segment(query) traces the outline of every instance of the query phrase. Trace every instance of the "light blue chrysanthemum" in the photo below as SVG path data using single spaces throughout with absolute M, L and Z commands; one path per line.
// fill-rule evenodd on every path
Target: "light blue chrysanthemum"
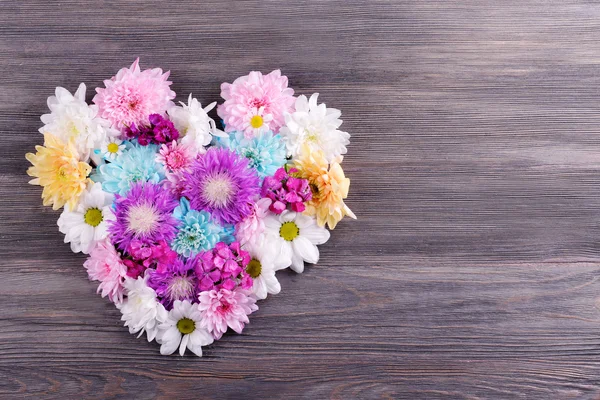
M 101 165 L 96 169 L 96 173 L 92 176 L 92 180 L 102 183 L 103 190 L 110 193 L 118 193 L 121 195 L 125 195 L 133 182 L 145 182 L 158 183 L 165 178 L 164 170 L 164 166 L 156 161 L 156 155 L 158 151 L 158 146 L 151 144 L 144 147 L 132 141 L 126 148 L 113 162 Z
M 222 227 L 220 239 L 221 242 L 224 242 L 229 245 L 230 244 L 236 241 L 236 239 L 234 235 L 235 233 L 235 225 L 232 225 L 228 224 L 230 225 L 225 225 Z
M 210 220 L 210 214 L 204 211 L 191 210 L 189 201 L 185 198 L 181 198 L 179 206 L 174 209 L 173 216 L 181 221 L 177 234 L 171 245 L 172 249 L 178 253 L 186 257 L 191 257 L 202 251 L 206 251 L 212 249 L 221 239 L 223 231 L 221 227 Z
M 279 134 L 275 135 L 269 131 L 249 139 L 245 137 L 242 132 L 232 132 L 228 138 L 217 138 L 217 144 L 221 147 L 226 147 L 237 152 L 238 154 L 247 158 L 251 167 L 256 169 L 258 175 L 261 180 L 274 174 L 276 170 L 283 166 L 286 162 L 286 149 L 285 144 Z

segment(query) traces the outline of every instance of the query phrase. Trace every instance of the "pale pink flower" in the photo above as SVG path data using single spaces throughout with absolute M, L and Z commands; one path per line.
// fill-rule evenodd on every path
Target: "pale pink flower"
M 268 212 L 272 201 L 268 198 L 262 198 L 255 203 L 252 213 L 236 225 L 235 234 L 237 242 L 238 241 L 243 245 L 250 242 L 257 242 L 261 237 L 265 229 L 264 219 Z
M 105 239 L 104 241 L 100 242 L 91 250 L 89 258 L 85 261 L 84 266 L 88 273 L 89 279 L 101 281 L 97 291 L 103 297 L 108 297 L 114 304 L 121 304 L 123 300 L 123 294 L 124 290 L 123 285 L 127 272 L 127 268 L 123 263 L 119 255 L 109 240 Z
M 248 291 L 238 287 L 232 291 L 227 289 L 213 290 L 202 292 L 198 295 L 199 301 L 198 308 L 201 314 L 200 327 L 208 330 L 216 340 L 220 339 L 226 331 L 228 326 L 238 333 L 241 333 L 245 325 L 249 320 L 247 316 L 259 308 L 255 305 L 256 300 Z
M 167 173 L 175 173 L 184 171 L 188 169 L 198 153 L 190 146 L 173 141 L 172 143 L 162 145 L 157 155 L 156 160 L 164 165 Z
M 293 89 L 287 87 L 288 83 L 287 77 L 282 75 L 280 70 L 276 70 L 264 76 L 261 72 L 253 71 L 248 75 L 238 78 L 232 83 L 221 83 L 221 95 L 226 102 L 218 106 L 217 113 L 224 120 L 226 132 L 240 131 L 244 133 L 246 137 L 252 137 L 258 132 L 269 131 L 278 132 L 285 122 L 284 116 L 286 112 L 291 112 L 295 103 L 294 93 Z
M 139 58 L 128 68 L 123 68 L 112 78 L 104 81 L 105 88 L 96 88 L 96 94 L 92 101 L 99 107 L 99 116 L 111 122 L 112 127 L 122 130 L 132 125 L 136 126 L 143 123 L 147 123 L 150 114 L 164 114 L 167 109 L 174 105 L 171 100 L 175 98 L 175 92 L 170 89 L 171 82 L 167 80 L 170 72 L 163 73 L 162 69 L 156 68 L 140 71 Z

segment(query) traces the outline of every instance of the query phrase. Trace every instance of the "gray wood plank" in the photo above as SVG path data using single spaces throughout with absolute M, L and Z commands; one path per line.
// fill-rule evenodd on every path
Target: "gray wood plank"
M 531 399 L 600 398 L 599 210 L 600 130 L 600 4 L 591 1 L 481 0 L 318 1 L 170 2 L 0 1 L 0 309 L 0 398 L 274 398 Z M 133 338 L 120 324 L 118 310 L 97 295 L 82 266 L 85 257 L 72 254 L 56 228 L 57 212 L 41 207 L 40 188 L 27 185 L 25 153 L 41 142 L 39 115 L 46 112 L 46 99 L 58 84 L 74 91 L 81 80 L 91 89 L 140 55 L 142 66 L 170 69 L 179 101 L 192 92 L 205 104 L 218 99 L 220 83 L 255 70 L 282 69 L 299 95 L 320 92 L 322 101 L 343 111 L 344 127 L 353 137 L 343 165 L 352 182 L 348 203 L 360 220 L 342 222 L 322 250 L 321 262 L 300 275 L 285 271 L 279 274 L 283 293 L 265 300 L 242 335 L 229 334 L 206 350 L 204 359 L 159 356 L 157 345 Z

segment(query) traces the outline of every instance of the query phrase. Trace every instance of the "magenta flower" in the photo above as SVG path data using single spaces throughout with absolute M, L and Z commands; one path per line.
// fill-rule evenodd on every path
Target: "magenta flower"
M 133 184 L 125 196 L 116 195 L 114 205 L 115 220 L 109 223 L 109 233 L 112 240 L 121 250 L 129 252 L 138 250 L 132 247 L 132 243 L 137 247 L 153 245 L 160 241 L 170 242 L 174 238 L 179 222 L 176 218 L 172 216 L 172 212 L 179 203 L 170 193 L 160 186 L 146 182 Z
M 181 194 L 188 198 L 193 209 L 210 213 L 214 219 L 223 224 L 235 224 L 253 212 L 254 198 L 259 194 L 259 181 L 255 170 L 248 167 L 248 160 L 225 148 L 211 148 L 205 154 L 198 157 L 192 164 L 189 171 L 184 171 L 181 175 Z
M 223 289 L 206 291 L 199 294 L 198 298 L 200 302 L 198 308 L 201 314 L 200 327 L 208 330 L 216 340 L 220 339 L 229 327 L 238 333 L 241 333 L 246 323 L 249 323 L 248 315 L 257 310 L 256 301 L 247 290 L 237 288 L 233 290 Z
M 125 129 L 125 135 L 130 139 L 137 139 L 139 144 L 145 146 L 151 143 L 160 144 L 164 144 L 175 140 L 179 138 L 179 133 L 172 122 L 159 114 L 151 114 L 149 117 L 149 125 L 145 124 L 131 125 Z
M 249 75 L 238 78 L 232 83 L 222 83 L 221 88 L 221 97 L 226 101 L 217 107 L 217 113 L 223 120 L 225 124 L 225 131 L 230 132 L 237 131 L 244 132 L 245 137 L 253 137 L 257 133 L 270 130 L 277 134 L 285 122 L 284 114 L 291 111 L 295 103 L 294 90 L 288 87 L 288 77 L 281 75 L 281 70 L 276 70 L 266 75 L 253 70 Z
M 112 78 L 104 81 L 105 88 L 96 88 L 97 93 L 92 100 L 99 108 L 99 116 L 110 121 L 114 128 L 122 130 L 133 125 L 137 126 L 147 123 L 149 114 L 163 113 L 174 103 L 170 100 L 175 99 L 175 92 L 170 89 L 171 82 L 167 80 L 169 72 L 163 73 L 161 68 L 148 69 L 141 72 L 138 59 L 128 68 L 123 68 Z
M 124 264 L 128 267 L 127 275 L 135 279 L 143 274 L 147 268 L 160 268 L 165 265 L 168 265 L 174 262 L 177 257 L 177 253 L 171 249 L 166 241 L 161 240 L 154 244 L 149 244 L 136 239 L 131 241 L 128 251 L 132 259 L 127 259 L 123 260 Z
M 239 242 L 235 242 L 230 245 L 220 241 L 212 250 L 201 253 L 197 256 L 195 265 L 196 273 L 199 279 L 199 291 L 204 291 L 223 288 L 230 290 L 240 286 L 244 289 L 250 289 L 253 283 L 252 279 L 245 270 L 251 259 L 249 253 L 241 249 Z
M 288 172 L 283 168 L 279 168 L 273 176 L 264 179 L 261 191 L 261 196 L 273 200 L 268 209 L 277 214 L 281 214 L 289 204 L 292 211 L 299 212 L 303 212 L 305 208 L 304 202 L 308 201 L 312 199 L 312 192 L 309 185 L 308 180 L 297 178 L 291 175 L 298 171 L 292 167 Z

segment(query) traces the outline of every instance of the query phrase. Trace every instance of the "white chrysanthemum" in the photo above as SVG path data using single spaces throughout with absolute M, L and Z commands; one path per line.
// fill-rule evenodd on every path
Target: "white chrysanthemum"
M 139 338 L 145 331 L 149 342 L 155 339 L 158 333 L 158 328 L 159 324 L 167 320 L 167 312 L 162 304 L 157 301 L 155 291 L 146 284 L 147 278 L 139 277 L 136 279 L 126 278 L 123 284 L 127 297 L 119 307 L 122 314 L 121 320 L 125 322 L 124 325 L 128 327 L 131 334 L 139 333 Z
M 162 355 L 168 355 L 174 353 L 179 347 L 179 354 L 183 357 L 186 347 L 195 354 L 200 357 L 202 356 L 202 347 L 211 344 L 214 340 L 212 335 L 205 329 L 200 327 L 201 314 L 197 305 L 187 300 L 182 301 L 176 300 L 165 321 L 160 324 L 157 340 L 161 345 L 160 351 Z
M 318 226 L 314 217 L 310 217 L 296 212 L 286 210 L 280 215 L 271 214 L 266 217 L 265 223 L 267 234 L 271 236 L 267 240 L 271 241 L 276 248 L 280 251 L 280 257 L 291 258 L 291 269 L 298 273 L 302 273 L 304 269 L 304 262 L 313 263 L 317 263 L 319 258 L 319 251 L 316 245 L 323 244 L 329 239 L 330 235 L 329 231 L 323 227 Z
M 65 207 L 57 222 L 60 232 L 65 234 L 64 243 L 70 243 L 72 251 L 76 253 L 81 251 L 85 254 L 89 254 L 95 244 L 105 239 L 108 235 L 108 225 L 107 221 L 114 219 L 114 215 L 111 209 L 111 205 L 115 195 L 103 191 L 100 182 L 89 186 L 80 198 L 79 204 L 73 211 L 69 207 Z
M 275 275 L 275 271 L 288 267 L 291 263 L 291 259 L 288 254 L 283 254 L 278 247 L 273 245 L 273 238 L 263 237 L 261 241 L 248 243 L 242 248 L 250 254 L 251 259 L 246 268 L 247 273 L 253 278 L 253 282 L 252 291 L 258 299 L 265 299 L 268 294 L 276 294 L 280 292 L 281 287 Z
M 96 105 L 87 105 L 85 98 L 86 85 L 82 82 L 73 96 L 66 88 L 56 87 L 55 96 L 49 96 L 47 103 L 51 113 L 42 115 L 41 120 L 45 125 L 38 130 L 42 133 L 50 133 L 65 141 L 73 140 L 75 144 L 81 161 L 86 161 L 92 156 L 91 150 L 100 145 L 106 136 L 117 136 L 119 133 L 109 127 L 109 122 L 97 117 L 98 110 Z
M 106 136 L 100 145 L 100 154 L 105 160 L 110 161 L 115 161 L 118 156 L 122 154 L 126 147 L 122 140 L 116 137 Z
M 286 125 L 280 131 L 288 150 L 288 154 L 294 157 L 301 152 L 305 144 L 308 145 L 309 150 L 322 150 L 327 160 L 331 162 L 334 158 L 347 152 L 346 146 L 349 142 L 350 135 L 346 132 L 338 130 L 343 121 L 340 119 L 341 113 L 338 109 L 331 108 L 327 108 L 325 104 L 317 104 L 318 93 L 314 93 L 308 101 L 305 95 L 301 95 L 296 100 L 294 112 L 285 116 Z
M 167 111 L 171 120 L 182 137 L 180 141 L 183 144 L 194 147 L 198 152 L 205 153 L 205 147 L 212 141 L 212 135 L 227 137 L 225 133 L 217 129 L 214 120 L 206 114 L 216 106 L 216 101 L 203 108 L 198 100 L 190 93 L 187 104 L 180 102 L 181 106 L 173 106 Z

